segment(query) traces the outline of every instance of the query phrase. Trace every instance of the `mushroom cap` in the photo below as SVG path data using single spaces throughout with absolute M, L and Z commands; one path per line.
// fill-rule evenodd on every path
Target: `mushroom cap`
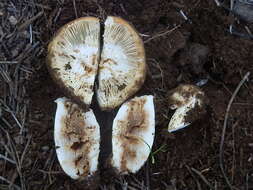
M 119 173 L 123 174 L 134 173 L 138 171 L 144 164 L 150 154 L 154 139 L 155 131 L 155 114 L 154 109 L 153 96 L 149 95 L 150 96 L 143 96 L 134 98 L 127 102 L 122 105 L 119 110 L 113 122 L 112 137 L 112 153 L 111 164 Z
M 78 105 L 65 98 L 58 98 L 55 102 L 57 103 L 57 107 L 55 119 L 54 133 L 54 137 L 56 149 L 57 156 L 60 164 L 65 173 L 74 179 L 84 178 L 95 173 L 97 169 L 98 161 L 99 150 L 100 140 L 100 134 L 99 125 L 92 110 L 85 112 L 77 106 Z
M 99 86 L 97 90 L 97 97 L 99 106 L 103 110 L 107 110 L 112 109 L 120 105 L 128 98 L 138 91 L 144 82 L 146 74 L 146 69 L 145 54 L 143 42 L 136 31 L 133 26 L 126 21 L 121 18 L 117 17 L 109 16 L 105 22 L 105 29 L 103 37 L 104 43 L 101 55 L 101 60 L 99 65 L 99 69 L 98 78 Z
M 63 88 L 67 95 L 79 102 L 88 105 L 91 103 L 92 97 L 94 93 L 93 89 L 95 78 L 97 73 L 100 44 L 100 24 L 99 19 L 92 17 L 84 17 L 75 20 L 63 26 L 58 32 L 49 45 L 48 48 L 47 64 L 49 72 L 58 85 Z
M 188 126 L 189 125 L 196 120 L 200 118 L 203 113 L 205 113 L 205 108 L 206 98 L 204 93 L 201 89 L 196 86 L 192 85 L 179 85 L 178 87 L 170 91 L 169 94 L 168 100 L 171 109 L 176 109 L 176 110 L 171 119 L 168 126 L 168 131 L 171 132 L 181 129 Z

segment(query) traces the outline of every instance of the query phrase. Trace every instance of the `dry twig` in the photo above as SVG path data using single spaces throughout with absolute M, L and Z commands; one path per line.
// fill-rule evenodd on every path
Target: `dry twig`
M 13 160 L 1 154 L 0 155 L 0 159 L 3 159 L 13 164 L 15 164 L 17 163 Z
M 1 176 L 0 175 L 0 180 L 1 180 L 9 184 L 10 184 L 16 189 L 20 190 L 21 188 L 18 186 L 14 184 L 12 184 L 12 182 Z
M 192 176 L 196 183 L 198 188 L 198 190 L 202 190 L 201 186 L 199 181 L 193 173 L 189 166 L 187 165 L 185 165 L 191 176 Z
M 158 33 L 148 39 L 143 42 L 146 43 L 150 42 L 150 41 L 160 37 L 165 36 L 170 34 L 174 31 L 181 27 L 181 24 L 178 25 L 171 29 L 164 32 Z
M 18 31 L 21 31 L 27 28 L 30 24 L 43 15 L 43 11 L 40 12 L 36 15 L 33 17 L 29 19 L 19 26 Z
M 235 169 L 236 165 L 235 167 L 236 162 L 235 153 L 236 155 L 235 148 L 235 135 L 234 130 L 237 125 L 238 125 L 238 121 L 237 121 L 233 124 L 232 129 L 232 139 L 233 137 L 232 142 L 233 154 L 232 159 L 233 157 L 232 162 L 232 166 L 231 170 L 232 174 L 232 184 L 234 180 Z
M 76 18 L 78 18 L 78 16 L 76 6 L 76 2 L 77 1 L 73 0 L 73 5 L 75 13 Z
M 248 78 L 250 74 L 250 72 L 247 72 L 243 78 L 238 85 L 233 94 L 231 98 L 227 107 L 224 121 L 222 134 L 221 139 L 219 154 L 219 158 L 220 168 L 222 172 L 223 176 L 225 179 L 226 183 L 231 190 L 235 189 L 234 188 L 230 182 L 226 174 L 224 169 L 223 158 L 223 150 L 225 135 L 227 126 L 227 122 L 229 114 L 230 109 L 233 102 L 235 98 L 241 87 Z
M 202 173 L 195 169 L 196 168 L 191 168 L 191 170 L 199 176 L 207 186 L 211 189 L 215 189 L 208 181 L 202 174 Z

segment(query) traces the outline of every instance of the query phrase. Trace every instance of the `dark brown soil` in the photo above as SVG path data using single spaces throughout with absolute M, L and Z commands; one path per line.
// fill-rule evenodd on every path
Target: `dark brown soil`
M 247 34 L 244 28 L 245 24 L 253 31 L 252 25 L 242 22 L 235 21 L 235 17 L 221 7 L 217 7 L 213 0 L 193 0 L 187 1 L 177 0 L 48 0 L 0 0 L 0 154 L 12 160 L 0 159 L 0 189 L 14 189 L 19 187 L 23 189 L 160 189 L 174 190 L 197 189 L 229 189 L 220 168 L 219 157 L 219 150 L 226 109 L 230 99 L 237 86 L 247 72 L 253 72 L 253 40 L 241 38 L 230 34 L 227 30 L 230 24 L 234 23 L 238 29 Z M 155 95 L 156 117 L 156 135 L 153 148 L 153 153 L 165 144 L 167 149 L 153 154 L 155 163 L 150 158 L 143 168 L 136 174 L 127 176 L 117 176 L 101 170 L 100 177 L 83 182 L 71 180 L 62 170 L 56 157 L 53 136 L 54 117 L 56 106 L 53 100 L 64 95 L 60 88 L 53 82 L 46 68 L 47 45 L 55 32 L 64 24 L 78 17 L 85 16 L 95 16 L 104 20 L 108 14 L 122 17 L 132 23 L 140 33 L 145 43 L 148 68 L 148 75 L 144 86 L 136 95 L 151 94 Z M 245 82 L 234 100 L 230 110 L 224 144 L 224 162 L 225 172 L 231 184 L 238 189 L 253 189 L 253 82 L 251 73 L 249 80 Z M 169 104 L 166 100 L 167 92 L 182 83 L 195 84 L 204 78 L 209 80 L 201 89 L 206 93 L 209 100 L 209 105 L 205 116 L 188 127 L 172 134 L 168 133 L 166 129 L 173 111 L 169 110 Z M 180 12 L 181 9 L 190 20 L 186 22 Z M 101 127 L 111 122 L 100 123 Z

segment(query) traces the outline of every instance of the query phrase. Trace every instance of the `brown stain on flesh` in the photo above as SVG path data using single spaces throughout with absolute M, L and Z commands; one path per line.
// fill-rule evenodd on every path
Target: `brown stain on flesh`
M 145 57 L 144 55 L 143 61 L 135 61 L 128 64 L 133 65 L 133 69 L 125 73 L 126 72 L 121 71 L 117 72 L 117 75 L 115 72 L 111 67 L 111 65 L 115 64 L 116 65 L 120 64 L 120 62 L 117 63 L 110 59 L 104 59 L 102 58 L 99 65 L 99 69 L 103 74 L 103 70 L 105 70 L 109 71 L 112 76 L 110 79 L 108 79 L 100 81 L 99 86 L 99 91 L 103 92 L 105 97 L 109 103 L 104 103 L 104 105 L 100 108 L 103 110 L 109 110 L 113 109 L 123 103 L 127 99 L 136 93 L 142 86 L 143 85 L 146 78 L 146 68 Z M 112 86 L 113 90 L 109 89 L 110 85 L 114 83 L 115 82 L 116 83 Z M 113 94 L 111 92 L 118 92 Z M 118 78 L 120 82 L 117 81 Z
M 89 174 L 89 162 L 87 158 L 86 159 L 85 155 L 82 155 L 78 157 L 77 158 L 74 163 L 75 163 L 76 168 L 78 168 L 77 173 L 78 176 L 83 177 L 87 177 Z M 82 173 L 81 171 L 82 169 Z
M 64 121 L 64 125 L 65 127 L 63 132 L 64 136 L 70 140 L 74 140 L 70 138 L 79 138 L 86 135 L 84 128 L 85 124 L 83 116 L 82 111 L 77 105 L 70 102 L 66 102 L 65 105 L 66 108 L 68 112 L 66 117 Z
M 74 159 L 73 162 L 77 170 L 77 175 L 85 177 L 89 175 L 90 167 L 90 161 L 88 156 L 92 148 L 92 143 L 96 143 L 91 140 L 92 133 L 94 132 L 94 126 L 87 126 L 87 123 L 85 123 L 85 119 L 84 112 L 81 108 L 78 107 L 78 105 L 69 101 L 66 101 L 64 105 L 67 111 L 66 117 L 64 117 L 62 121 L 64 126 L 61 131 L 63 135 L 69 142 L 68 143 L 72 145 L 69 147 L 69 151 L 74 152 L 72 153 L 76 155 L 75 161 Z
M 92 62 L 91 62 L 93 66 L 98 64 L 98 60 L 96 55 L 92 55 Z
M 82 77 L 86 77 L 88 75 L 93 75 L 93 74 L 95 75 L 97 71 L 97 70 L 94 66 L 97 65 L 98 61 L 97 63 L 97 57 L 96 55 L 92 55 L 91 62 L 91 64 L 92 66 L 90 66 L 84 62 L 83 61 L 80 63 L 83 68 L 85 72 L 85 73 L 83 76 L 82 74 L 80 78 Z
M 129 169 L 127 167 L 127 163 L 130 161 L 135 159 L 137 155 L 137 152 L 136 151 L 131 149 L 129 146 L 125 146 L 123 154 L 122 153 L 121 166 L 120 170 L 123 174 L 125 172 L 129 172 Z
M 105 59 L 102 63 L 102 65 L 109 63 L 107 64 L 111 65 L 118 65 L 118 63 L 113 60 L 109 58 L 107 59 Z
M 46 60 L 46 65 L 50 75 L 55 83 L 60 87 L 62 92 L 65 96 L 70 98 L 79 105 L 85 110 L 88 110 L 89 106 L 89 105 L 84 103 L 82 97 L 76 95 L 74 91 L 74 88 L 70 87 L 71 86 L 66 86 L 59 76 L 60 75 L 59 72 L 60 68 L 52 68 L 52 61 L 55 56 L 55 52 L 53 51 L 49 51 Z
M 82 156 L 78 156 L 74 162 L 76 167 L 77 166 L 78 166 L 80 161 L 82 160 Z
M 148 125 L 147 120 L 146 111 L 144 110 L 144 106 L 146 102 L 146 99 L 143 98 L 138 100 L 133 100 L 129 102 L 129 109 L 128 114 L 129 112 L 127 119 L 128 122 L 126 130 L 127 130 L 126 132 L 130 134 L 134 134 L 137 132 L 139 132 L 145 130 Z
M 110 66 L 114 65 L 118 65 L 118 63 L 113 60 L 109 58 L 107 59 L 101 59 L 99 66 L 100 71 L 101 70 L 106 69 L 110 71 L 113 76 L 114 71 L 113 73 L 113 69 L 110 68 Z
M 93 73 L 94 69 L 91 67 L 87 65 L 84 65 L 86 64 L 82 62 L 81 64 L 86 72 L 85 75 Z
M 194 96 L 202 102 L 205 102 L 206 100 L 204 92 L 198 87 L 193 85 L 179 85 L 179 86 L 172 90 L 168 92 L 167 97 L 169 105 L 171 106 L 175 105 L 176 107 L 180 107 L 188 103 Z M 175 94 L 177 94 L 183 99 L 179 99 L 175 97 Z
M 70 56 L 64 53 L 58 53 L 56 54 L 60 57 L 64 57 L 68 59 L 70 58 Z
M 146 130 L 147 130 L 148 126 L 147 118 L 148 116 L 145 110 L 144 111 L 144 106 L 146 102 L 146 99 L 142 98 L 143 99 L 131 100 L 128 104 L 128 108 L 127 112 L 128 112 L 127 118 L 123 121 L 119 121 L 118 127 L 121 128 L 121 133 L 119 136 L 118 140 L 121 141 L 121 146 L 123 150 L 123 152 L 121 158 L 121 164 L 120 171 L 124 172 L 128 172 L 127 164 L 128 162 L 132 162 L 136 159 L 137 155 L 136 147 L 141 144 L 143 144 L 143 140 L 139 138 L 139 133 L 141 133 Z
M 81 141 L 79 142 L 74 142 L 71 146 L 70 148 L 75 151 L 82 148 L 84 144 L 85 145 L 87 142 L 88 141 L 83 142 Z
M 58 40 L 57 45 L 65 47 L 64 46 L 66 45 L 65 42 L 61 41 L 59 41 Z

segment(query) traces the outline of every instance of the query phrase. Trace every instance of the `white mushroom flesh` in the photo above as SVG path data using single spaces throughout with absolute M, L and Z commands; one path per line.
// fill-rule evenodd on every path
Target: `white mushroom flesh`
M 143 165 L 147 159 L 151 151 L 153 143 L 155 132 L 155 114 L 154 109 L 153 96 L 149 95 L 149 96 L 136 97 L 125 103 L 121 106 L 113 122 L 112 143 L 112 156 L 111 163 L 114 168 L 121 174 L 134 173 L 138 171 Z
M 84 178 L 93 174 L 96 172 L 98 163 L 99 148 L 100 142 L 100 134 L 99 125 L 92 110 L 85 112 L 77 106 L 78 105 L 65 98 L 59 98 L 56 100 L 57 106 L 55 120 L 54 133 L 54 137 L 56 149 L 57 156 L 60 164 L 65 173 L 74 179 Z
M 100 43 L 100 24 L 98 19 L 90 17 L 77 19 L 66 25 L 61 29 L 53 40 L 50 44 L 48 50 L 49 52 L 48 57 L 49 67 L 52 72 L 53 76 L 56 80 L 58 82 L 70 91 L 71 94 L 76 97 L 85 104 L 89 105 L 91 102 L 93 94 L 94 94 L 93 89 L 96 74 L 97 74 L 98 63 Z
M 102 110 L 109 109 L 113 109 L 121 104 L 138 90 L 144 82 L 146 73 L 145 54 L 142 40 L 138 35 L 138 34 L 132 26 L 122 19 L 117 17 L 108 17 L 105 22 L 105 31 L 103 36 L 104 44 L 101 55 L 101 60 L 99 65 L 98 82 L 97 96 L 98 102 Z

